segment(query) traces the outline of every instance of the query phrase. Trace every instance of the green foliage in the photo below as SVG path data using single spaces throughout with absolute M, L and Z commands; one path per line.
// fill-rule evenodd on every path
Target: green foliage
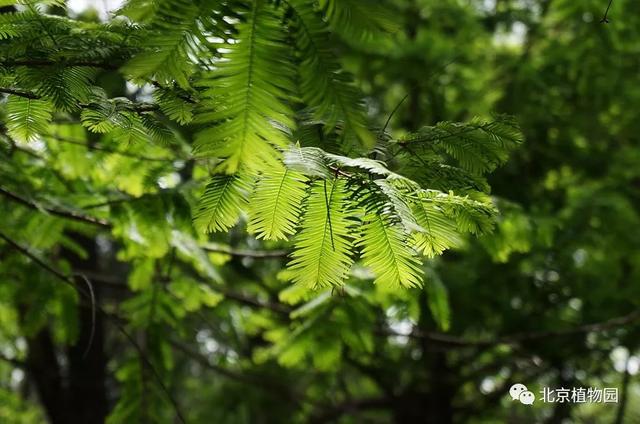
M 454 220 L 445 214 L 442 208 L 435 203 L 421 198 L 427 196 L 423 193 L 419 201 L 412 203 L 412 209 L 416 218 L 416 222 L 427 231 L 418 233 L 412 235 L 416 248 L 426 256 L 433 257 L 441 254 L 447 249 L 460 246 L 463 242 L 457 230 Z
M 115 130 L 122 129 L 124 133 L 129 131 L 135 133 L 138 138 L 145 138 L 144 131 L 140 120 L 131 107 L 131 102 L 123 98 L 107 99 L 101 96 L 97 96 L 81 113 L 81 120 L 83 125 L 91 131 L 97 133 L 109 133 Z
M 0 40 L 23 36 L 28 34 L 28 31 L 32 30 L 30 23 L 38 17 L 37 13 L 27 10 L 28 11 L 6 13 L 0 15 Z
M 541 403 L 523 413 L 500 396 L 514 380 L 532 386 L 614 386 L 625 377 L 609 360 L 627 350 L 633 359 L 639 350 L 636 318 L 622 315 L 637 309 L 640 250 L 634 229 L 639 225 L 637 118 L 639 77 L 633 72 L 640 12 L 631 0 L 620 0 L 614 25 L 598 26 L 594 20 L 601 2 L 503 0 L 490 7 L 487 2 L 367 0 L 130 0 L 116 14 L 66 13 L 57 1 L 24 1 L 0 14 L 0 340 L 0 421 L 45 421 L 50 410 L 16 402 L 16 392 L 31 400 L 40 387 L 30 372 L 20 380 L 16 362 L 43 360 L 41 340 L 50 344 L 53 355 L 44 368 L 60 379 L 48 383 L 72 400 L 82 372 L 101 371 L 111 423 L 184 421 L 191 422 L 362 422 L 479 421 L 512 421 L 536 422 L 557 414 Z M 92 322 L 84 284 L 62 286 L 61 274 L 96 289 L 96 340 L 81 361 Z M 565 419 L 612 421 L 611 412 L 574 406 Z M 79 403 L 61 421 L 87 422 Z
M 389 219 L 383 214 L 372 214 L 365 217 L 365 223 L 362 230 L 362 237 L 358 243 L 363 246 L 362 258 L 365 265 L 370 266 L 377 276 L 374 282 L 395 287 L 413 287 L 421 285 L 421 277 L 420 262 L 411 248 L 407 243 L 407 237 L 402 226 L 388 223 Z
M 205 232 L 225 231 L 236 224 L 239 218 L 249 190 L 249 186 L 244 176 L 234 175 L 220 175 L 212 178 L 205 190 L 200 202 L 200 206 L 194 217 L 194 224 L 201 231 Z
M 304 100 L 312 109 L 315 118 L 321 120 L 324 124 L 326 129 L 330 130 L 340 123 L 343 134 L 348 140 L 351 135 L 355 135 L 366 147 L 372 147 L 374 141 L 373 136 L 369 130 L 361 100 L 361 95 L 353 85 L 350 76 L 341 69 L 330 47 L 329 34 L 327 28 L 309 2 L 304 0 L 295 0 L 291 2 L 295 20 L 297 45 L 302 55 L 302 61 L 300 65 L 300 90 Z M 343 6 L 327 5 L 333 11 Z M 343 12 L 342 15 L 351 13 Z
M 352 242 L 351 235 L 353 222 L 349 221 L 349 204 L 345 189 L 345 182 L 340 179 L 316 181 L 312 187 L 305 206 L 304 221 L 302 228 L 295 241 L 295 248 L 290 265 L 293 281 L 306 287 L 313 289 L 330 285 L 341 285 L 347 276 L 353 260 L 351 256 Z
M 160 88 L 154 92 L 154 96 L 162 111 L 169 118 L 177 122 L 182 125 L 190 123 L 193 119 L 195 106 L 191 102 L 187 92 L 174 91 Z
M 21 86 L 34 90 L 40 96 L 51 100 L 55 107 L 61 110 L 66 111 L 77 110 L 80 103 L 84 103 L 89 99 L 91 83 L 94 72 L 90 68 L 82 67 L 46 67 L 39 69 L 26 69 L 18 74 L 15 82 Z
M 263 238 L 267 240 L 286 240 L 288 236 L 294 234 L 303 200 L 306 195 L 306 178 L 301 174 L 285 168 L 275 171 L 265 173 L 257 182 L 250 201 L 251 206 L 251 218 L 248 225 L 248 232 L 256 234 L 258 238 Z
M 382 31 L 396 31 L 398 28 L 397 23 L 393 19 L 393 11 L 379 2 L 374 4 L 361 2 L 356 0 L 320 0 L 319 4 L 326 15 L 333 29 L 337 31 L 347 39 L 353 39 L 360 40 L 369 38 Z
M 207 75 L 204 107 L 213 109 L 202 114 L 199 121 L 218 124 L 200 132 L 196 138 L 196 154 L 221 157 L 224 161 L 217 167 L 221 171 L 234 174 L 241 165 L 255 169 L 267 166 L 275 166 L 278 155 L 277 147 L 284 148 L 289 144 L 283 128 L 293 128 L 291 107 L 285 102 L 293 88 L 292 70 L 287 48 L 281 30 L 281 20 L 280 11 L 274 10 L 266 1 L 256 0 L 246 14 L 246 21 L 238 26 L 238 39 L 226 47 L 222 59 L 217 63 L 216 70 Z
M 126 63 L 122 70 L 136 80 L 150 77 L 161 83 L 167 84 L 174 81 L 183 88 L 189 87 L 189 77 L 192 71 L 190 64 L 190 55 L 197 55 L 200 49 L 194 33 L 197 29 L 199 10 L 198 3 L 187 0 L 171 0 L 156 3 L 152 2 L 130 2 L 123 12 L 128 16 L 146 20 L 149 33 L 144 35 L 141 45 L 142 51 Z
M 51 104 L 44 100 L 10 96 L 7 102 L 6 109 L 7 117 L 8 121 L 7 125 L 11 135 L 20 140 L 29 141 L 37 137 L 38 135 L 46 133 L 48 124 L 52 117 L 52 108 Z
M 425 127 L 416 133 L 399 140 L 399 144 L 411 147 L 416 147 L 422 151 L 427 149 L 450 156 L 458 162 L 463 169 L 475 174 L 482 174 L 493 170 L 507 159 L 508 152 L 523 141 L 522 135 L 516 122 L 510 116 L 498 116 L 494 121 L 484 121 L 477 119 L 469 123 L 457 123 L 443 122 L 431 127 Z

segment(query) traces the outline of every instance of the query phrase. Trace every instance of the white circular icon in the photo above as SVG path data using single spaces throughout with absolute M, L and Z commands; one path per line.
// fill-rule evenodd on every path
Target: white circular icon
M 530 391 L 525 390 L 520 394 L 519 399 L 522 404 L 527 405 L 531 405 L 535 402 L 535 398 L 534 394 Z
M 511 385 L 509 392 L 510 396 L 511 394 L 512 400 L 519 400 L 522 393 L 527 391 L 528 390 L 526 386 L 522 384 L 518 383 Z

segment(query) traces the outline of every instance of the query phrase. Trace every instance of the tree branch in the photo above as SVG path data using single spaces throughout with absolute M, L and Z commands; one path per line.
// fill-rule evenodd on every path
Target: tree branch
M 583 325 L 572 328 L 534 332 L 520 333 L 493 338 L 481 339 L 468 339 L 441 333 L 429 332 L 423 332 L 415 329 L 408 335 L 396 333 L 388 330 L 384 332 L 386 335 L 399 336 L 405 336 L 417 339 L 424 339 L 440 343 L 454 347 L 480 347 L 502 345 L 515 345 L 523 342 L 555 337 L 561 337 L 591 332 L 601 332 L 631 324 L 640 321 L 640 310 L 636 310 L 628 314 L 601 322 Z
M 14 95 L 31 99 L 38 99 L 41 97 L 36 94 L 31 92 L 16 89 L 9 87 L 0 87 L 0 93 L 2 93 Z
M 22 59 L 20 60 L 9 60 L 0 62 L 0 67 L 13 67 L 17 66 L 34 67 L 59 66 L 72 67 L 88 67 L 109 70 L 117 70 L 120 65 L 116 63 L 102 62 L 97 62 L 81 60 L 56 61 L 41 59 Z
M 608 14 L 609 11 L 612 4 L 613 0 L 609 0 L 609 2 L 605 12 L 601 20 L 600 19 L 600 23 L 609 23 Z
M 264 390 L 269 394 L 277 396 L 279 398 L 288 400 L 298 405 L 300 401 L 288 387 L 280 384 L 274 384 L 262 378 L 251 376 L 213 364 L 203 355 L 184 343 L 176 340 L 170 340 L 171 345 L 186 356 L 194 360 L 205 368 L 230 379 Z
M 2 187 L 0 187 L 0 195 L 1 195 L 15 202 L 34 210 L 41 211 L 60 217 L 97 226 L 105 229 L 109 229 L 113 226 L 108 221 L 101 219 L 85 215 L 83 215 L 73 211 L 68 211 L 52 208 L 42 207 L 36 203 L 29 200 Z
M 214 372 L 226 377 L 243 383 L 260 385 L 261 383 L 239 372 L 235 371 L 213 364 L 203 355 L 184 343 L 176 340 L 171 340 L 170 343 L 174 348 L 182 353 L 186 356 L 194 360 L 204 367 Z
M 103 146 L 98 146 L 92 145 L 90 146 L 86 143 L 82 141 L 63 138 L 55 135 L 50 134 L 46 134 L 45 136 L 54 139 L 59 142 L 81 146 L 85 147 L 90 150 L 100 151 L 104 152 L 137 159 L 148 161 L 165 162 L 172 162 L 179 159 L 182 160 L 187 160 L 190 158 L 169 158 L 151 157 L 134 153 L 124 151 Z
M 257 251 L 253 250 L 233 249 L 226 246 L 211 244 L 202 245 L 202 249 L 208 252 L 215 253 L 220 253 L 227 254 L 231 256 L 248 258 L 259 259 L 282 258 L 286 257 L 290 252 L 286 250 L 273 250 Z
M 244 295 L 244 294 L 228 290 L 224 287 L 212 287 L 217 291 L 218 291 L 226 298 L 246 305 L 264 309 L 267 309 L 280 314 L 289 315 L 292 309 L 286 305 L 267 301 L 262 301 L 258 299 Z

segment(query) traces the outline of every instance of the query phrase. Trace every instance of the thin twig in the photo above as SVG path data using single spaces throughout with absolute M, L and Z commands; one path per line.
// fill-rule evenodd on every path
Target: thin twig
M 613 0 L 610 0 L 607 7 L 602 19 L 601 18 L 600 23 L 609 23 L 608 14 L 609 11 L 612 4 Z
M 384 134 L 390 122 L 393 117 L 397 112 L 401 106 L 406 100 L 410 95 L 408 92 L 397 104 L 392 111 L 388 117 L 383 127 L 380 132 L 381 135 Z M 445 70 L 452 64 L 458 60 L 459 56 L 457 56 L 437 70 L 427 77 L 426 81 L 422 81 L 421 83 L 428 82 L 434 77 L 438 75 Z M 412 87 L 412 89 L 416 87 L 419 83 Z
M 0 93 L 3 93 L 31 99 L 41 99 L 39 98 L 41 97 L 34 93 L 26 91 L 16 89 L 9 87 L 0 87 Z
M 287 315 L 291 314 L 292 308 L 284 304 L 273 302 L 260 300 L 256 298 L 250 297 L 238 292 L 231 291 L 223 287 L 213 287 L 213 289 L 221 294 L 226 298 L 247 305 L 263 309 L 267 309 L 280 314 Z
M 286 250 L 269 250 L 261 251 L 253 250 L 233 249 L 229 247 L 209 244 L 202 246 L 202 249 L 208 252 L 225 254 L 236 257 L 256 259 L 266 259 L 285 258 L 290 252 Z
M 82 141 L 63 138 L 55 135 L 50 134 L 46 134 L 46 137 L 52 138 L 59 142 L 81 146 L 85 147 L 89 150 L 101 151 L 104 152 L 137 159 L 148 161 L 167 162 L 172 162 L 176 160 L 187 160 L 190 158 L 169 158 L 151 157 L 134 153 L 124 151 L 108 147 L 92 145 L 90 146 L 86 143 Z
M 407 93 L 397 104 L 390 114 L 389 115 L 381 131 L 381 134 L 384 134 L 390 122 L 393 117 L 397 112 L 401 106 L 406 100 L 409 97 L 410 93 Z
M 84 353 L 83 351 L 82 359 L 84 360 L 88 354 L 92 346 L 95 335 L 96 319 L 96 300 L 95 295 L 92 284 L 86 276 L 81 274 L 77 274 L 85 283 L 87 287 L 90 296 L 91 308 L 91 325 L 89 337 Z
M 439 333 L 429 332 L 424 332 L 415 330 L 407 336 L 418 339 L 424 339 L 457 347 L 480 347 L 502 345 L 514 345 L 524 342 L 556 337 L 561 337 L 593 332 L 601 332 L 631 324 L 640 321 L 640 310 L 636 310 L 628 314 L 601 322 L 583 325 L 571 328 L 563 329 L 524 333 L 518 333 L 501 337 L 482 339 L 467 339 L 460 337 Z M 386 335 L 405 335 L 392 332 L 386 331 Z
M 236 371 L 231 370 L 211 363 L 207 358 L 184 343 L 176 340 L 170 340 L 170 344 L 176 349 L 197 362 L 206 368 L 228 378 L 245 383 L 260 386 L 261 383 L 251 378 Z
M 0 187 L 0 194 L 9 199 L 37 211 L 43 211 L 52 215 L 77 221 L 93 225 L 107 229 L 109 229 L 113 226 L 108 221 L 94 217 L 80 214 L 76 212 L 47 207 L 43 207 L 36 203 L 25 198 L 2 187 Z
M 0 62 L 0 67 L 13 67 L 17 66 L 36 67 L 56 66 L 75 67 L 87 67 L 98 68 L 108 70 L 117 70 L 120 64 L 103 62 L 97 62 L 82 60 L 56 61 L 49 60 L 29 59 L 23 59 L 21 60 L 9 60 Z

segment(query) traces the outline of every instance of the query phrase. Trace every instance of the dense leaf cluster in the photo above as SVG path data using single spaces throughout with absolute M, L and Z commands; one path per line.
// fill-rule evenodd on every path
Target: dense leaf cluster
M 290 268 L 290 278 L 311 288 L 343 284 L 358 252 L 362 253 L 363 263 L 378 274 L 376 281 L 391 286 L 417 286 L 422 282 L 418 253 L 431 256 L 459 243 L 459 232 L 483 233 L 490 229 L 494 212 L 489 199 L 475 193 L 489 190 L 481 175 L 505 161 L 508 151 L 522 140 L 516 124 L 507 118 L 461 124 L 442 123 L 397 140 L 381 139 L 377 150 L 372 150 L 376 137 L 369 129 L 361 95 L 330 51 L 329 35 L 332 27 L 355 38 L 367 38 L 378 30 L 390 29 L 383 12 L 374 9 L 364 15 L 360 2 L 315 2 L 298 0 L 280 3 L 258 0 L 247 3 L 206 0 L 195 2 L 174 0 L 157 2 L 131 1 L 119 12 L 121 18 L 105 24 L 87 24 L 39 12 L 42 8 L 34 3 L 19 11 L 3 15 L 2 65 L 7 86 L 7 135 L 21 142 L 47 135 L 52 116 L 79 113 L 82 125 L 92 133 L 104 134 L 118 144 L 171 143 L 175 135 L 172 126 L 193 123 L 195 129 L 193 151 L 194 158 L 212 158 L 212 176 L 194 216 L 196 227 L 202 231 L 228 231 L 246 211 L 249 216 L 249 231 L 266 240 L 286 239 L 301 227 Z M 151 84 L 154 98 L 143 104 L 121 97 L 111 98 L 96 82 L 96 71 L 119 65 L 123 75 L 140 84 Z M 336 136 L 337 152 L 361 153 L 363 157 L 352 158 L 306 146 L 305 133 L 312 129 L 319 131 L 321 139 Z M 21 36 L 23 30 L 31 35 L 38 28 L 47 35 L 37 40 Z M 388 164 L 370 157 L 384 148 Z M 410 175 L 402 176 L 389 170 L 408 167 Z

